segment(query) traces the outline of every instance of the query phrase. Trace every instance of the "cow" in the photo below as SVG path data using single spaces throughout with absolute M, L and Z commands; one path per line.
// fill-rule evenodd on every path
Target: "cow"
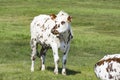
M 70 43 L 73 37 L 71 26 L 71 16 L 69 16 L 66 12 L 62 11 L 60 11 L 57 15 L 57 16 L 53 14 L 51 15 L 40 14 L 40 15 L 35 17 L 31 23 L 30 27 L 31 37 L 30 43 L 32 52 L 31 57 L 32 62 L 31 66 L 31 70 L 33 73 L 34 69 L 34 62 L 36 58 L 36 54 L 37 55 L 41 58 L 42 66 L 41 64 L 41 69 L 42 71 L 45 70 L 45 59 L 46 53 L 48 49 L 52 49 L 54 58 L 54 62 L 55 66 L 54 73 L 57 74 L 58 74 L 58 64 L 59 60 L 58 49 L 59 49 L 63 52 L 62 67 L 62 74 L 65 75 L 66 75 L 66 67 L 67 57 L 70 47 Z M 42 45 L 41 46 L 41 49 L 39 54 L 37 47 L 38 49 L 38 44 Z
M 101 60 L 96 63 L 95 66 L 94 70 L 97 77 L 101 80 L 120 80 L 120 54 L 111 54 L 113 55 L 108 55 L 104 56 Z

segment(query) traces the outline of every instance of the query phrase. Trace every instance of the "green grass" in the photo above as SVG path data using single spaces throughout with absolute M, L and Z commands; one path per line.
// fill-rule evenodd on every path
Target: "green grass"
M 0 0 L 0 80 L 97 80 L 97 79 L 94 73 L 94 64 L 105 55 L 107 54 L 111 54 L 120 53 L 120 1 L 118 0 L 61 0 L 59 1 L 49 0 Z M 36 60 L 35 67 L 35 72 L 31 73 L 30 70 L 31 63 L 30 56 L 31 53 L 29 41 L 30 41 L 30 30 L 29 26 L 34 16 L 36 16 L 40 14 L 49 14 L 53 13 L 57 14 L 60 10 L 63 10 L 67 12 L 72 16 L 73 16 L 72 27 L 74 35 L 74 38 L 71 43 L 71 48 L 68 56 L 67 69 L 67 74 L 69 75 L 65 76 L 61 75 L 61 68 L 62 66 L 61 61 L 62 57 L 62 53 L 59 54 L 61 58 L 60 57 L 59 70 L 59 75 L 54 75 L 53 71 L 54 69 L 54 65 L 53 61 L 52 50 L 49 50 L 46 59 L 46 70 L 42 72 L 42 71 L 39 70 L 40 65 L 40 61 L 38 57 Z

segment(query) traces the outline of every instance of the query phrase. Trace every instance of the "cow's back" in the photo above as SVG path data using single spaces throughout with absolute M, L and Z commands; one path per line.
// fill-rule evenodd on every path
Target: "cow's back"
M 112 55 L 109 55 L 105 56 L 99 61 L 95 64 L 95 70 L 96 76 L 102 80 L 120 80 L 120 54 L 116 54 Z
M 51 33 L 51 29 L 55 26 L 55 21 L 51 19 L 48 15 L 38 15 L 40 16 L 36 16 L 31 23 L 31 38 L 35 38 L 39 44 L 40 43 L 42 45 L 49 46 L 53 43 L 51 42 L 55 42 L 59 43 L 59 41 L 57 37 L 55 36 L 58 36 Z

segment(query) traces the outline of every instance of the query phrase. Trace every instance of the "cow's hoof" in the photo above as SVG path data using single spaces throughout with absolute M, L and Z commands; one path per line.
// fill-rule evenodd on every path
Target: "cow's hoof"
M 58 75 L 56 74 L 58 74 L 58 70 L 54 70 L 54 74 Z
M 31 72 L 34 72 L 34 68 L 31 68 Z
M 42 65 L 41 70 L 42 71 L 46 70 L 45 69 L 45 65 Z
M 66 70 L 64 69 L 62 69 L 62 75 L 66 75 Z

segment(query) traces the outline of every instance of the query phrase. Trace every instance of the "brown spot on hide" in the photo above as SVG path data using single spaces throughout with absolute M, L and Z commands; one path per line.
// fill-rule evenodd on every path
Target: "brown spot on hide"
M 112 69 L 113 64 L 109 64 L 107 68 L 106 69 L 107 72 L 113 71 L 113 67 Z
M 113 76 L 109 74 L 109 79 L 112 79 L 113 77 Z
M 57 30 L 53 29 L 52 28 L 51 33 L 53 33 L 55 35 L 59 34 L 59 32 Z
M 37 24 L 37 26 L 40 26 L 40 24 Z
M 43 30 L 46 31 L 48 29 L 46 28 Z
M 55 29 L 59 28 L 57 26 L 57 24 L 52 28 L 51 33 L 54 33 L 52 34 L 56 35 L 60 33 Z
M 47 36 L 50 37 L 50 34 Z
M 60 25 L 60 23 L 58 26 L 59 29 Z
M 105 77 L 106 79 L 106 74 Z
M 60 39 L 60 36 L 57 36 L 58 39 Z
M 70 16 L 69 15 L 67 19 L 69 23 L 70 22 L 72 21 L 72 17 Z
M 42 34 L 40 37 L 41 38 L 43 38 Z
M 53 29 L 57 29 L 58 28 L 57 25 L 57 23 L 53 28 Z
M 101 70 L 98 72 L 101 73 Z
M 118 70 L 114 69 L 115 72 L 118 72 L 116 71 Z
M 101 65 L 105 63 L 103 62 L 107 62 L 110 63 L 112 61 L 116 61 L 114 62 L 120 63 L 120 58 L 119 58 L 113 57 L 115 58 L 111 58 L 104 60 L 102 60 L 96 63 L 96 64 L 100 66 Z
M 47 40 L 48 39 L 43 40 L 46 42 Z
M 56 16 L 55 14 L 50 14 L 51 19 L 53 20 L 57 17 Z
M 62 21 L 61 24 L 64 25 L 65 23 L 65 21 Z

